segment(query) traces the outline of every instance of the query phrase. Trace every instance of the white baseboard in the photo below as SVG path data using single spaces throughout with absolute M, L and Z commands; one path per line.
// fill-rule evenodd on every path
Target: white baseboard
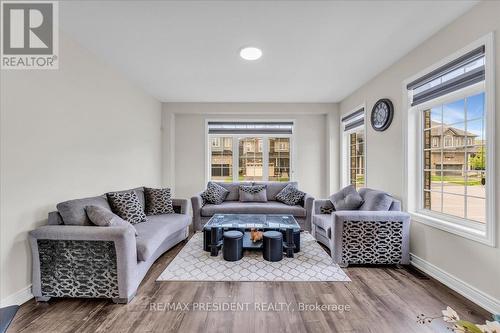
M 28 301 L 34 297 L 31 290 L 31 285 L 30 285 L 25 288 L 22 289 L 17 292 L 10 295 L 0 300 L 0 307 L 3 307 L 13 305 L 20 305 Z
M 493 314 L 500 314 L 500 300 L 497 299 L 481 291 L 467 283 L 434 265 L 419 257 L 413 254 L 410 254 L 410 264 L 447 286 L 466 298 Z

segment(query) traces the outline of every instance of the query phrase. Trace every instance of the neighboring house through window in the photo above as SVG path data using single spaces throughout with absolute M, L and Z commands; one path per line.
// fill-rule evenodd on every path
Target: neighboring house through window
M 280 122 L 251 122 L 207 121 L 209 147 L 209 180 L 222 181 L 259 181 L 263 180 L 280 181 L 289 181 L 291 177 L 291 163 L 292 155 L 291 144 L 293 132 L 293 122 L 286 121 Z M 225 148 L 220 149 L 221 145 Z

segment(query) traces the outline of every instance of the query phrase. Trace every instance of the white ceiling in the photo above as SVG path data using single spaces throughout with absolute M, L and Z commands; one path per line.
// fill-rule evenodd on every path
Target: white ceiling
M 338 102 L 396 61 L 433 34 L 472 7 L 476 2 L 462 1 L 214 1 L 61 1 L 60 13 L 61 29 L 91 51 L 103 58 L 146 91 L 162 101 L 193 102 Z M 239 48 L 250 45 L 263 49 L 263 57 L 255 62 L 246 62 L 239 58 Z

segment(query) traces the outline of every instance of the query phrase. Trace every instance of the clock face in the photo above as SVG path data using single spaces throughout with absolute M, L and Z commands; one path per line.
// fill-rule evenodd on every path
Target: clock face
M 378 101 L 375 105 L 372 110 L 371 119 L 371 123 L 373 128 L 378 131 L 383 131 L 387 129 L 390 125 L 392 121 L 393 115 L 393 106 L 391 101 L 387 99 L 383 99 Z

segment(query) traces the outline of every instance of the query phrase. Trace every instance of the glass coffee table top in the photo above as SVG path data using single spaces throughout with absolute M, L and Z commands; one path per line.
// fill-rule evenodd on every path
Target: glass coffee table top
M 300 227 L 295 219 L 292 215 L 270 214 L 269 215 L 259 214 L 215 214 L 204 226 L 204 230 L 209 230 L 213 227 L 224 228 L 234 228 L 249 229 L 253 228 L 258 229 L 294 229 L 294 231 L 299 231 Z

